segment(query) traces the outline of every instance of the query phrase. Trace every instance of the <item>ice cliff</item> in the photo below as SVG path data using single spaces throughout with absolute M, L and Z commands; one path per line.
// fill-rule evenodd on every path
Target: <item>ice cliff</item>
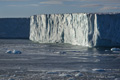
M 49 14 L 37 15 L 31 16 L 30 21 L 30 40 L 41 43 L 69 43 L 74 45 L 91 46 L 120 46 L 120 13 L 110 13 L 106 14 L 88 13 L 74 13 L 72 14 Z
M 11 39 L 16 38 L 14 39 L 19 38 L 20 39 L 21 38 L 25 38 L 29 39 L 30 27 L 30 18 L 0 18 L 0 39 Z

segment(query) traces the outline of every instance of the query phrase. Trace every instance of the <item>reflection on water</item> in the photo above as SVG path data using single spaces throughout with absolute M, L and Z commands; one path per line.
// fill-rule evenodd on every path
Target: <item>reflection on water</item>
M 27 71 L 37 71 L 48 70 L 46 71 L 55 70 L 66 71 L 77 70 L 83 72 L 83 74 L 85 74 L 84 72 L 90 73 L 87 75 L 89 76 L 97 72 L 101 72 L 102 70 L 105 74 L 104 75 L 110 74 L 109 75 L 113 76 L 112 72 L 113 74 L 114 72 L 114 78 L 116 77 L 120 77 L 120 75 L 117 74 L 120 73 L 120 53 L 118 52 L 115 53 L 115 52 L 110 51 L 110 48 L 104 47 L 91 48 L 89 47 L 78 46 L 66 44 L 40 44 L 32 42 L 28 40 L 18 40 L 20 39 L 14 40 L 5 40 L 1 39 L 0 42 L 0 70 L 4 70 L 13 69 L 11 70 L 19 69 L 17 70 L 23 69 Z M 22 54 L 9 54 L 5 53 L 7 49 L 8 50 L 13 50 L 13 49 L 22 51 Z M 95 75 L 99 77 L 101 75 Z M 1 75 L 3 73 L 1 72 L 0 72 Z M 103 76 L 102 74 L 101 76 Z M 113 79 L 112 77 L 111 79 Z

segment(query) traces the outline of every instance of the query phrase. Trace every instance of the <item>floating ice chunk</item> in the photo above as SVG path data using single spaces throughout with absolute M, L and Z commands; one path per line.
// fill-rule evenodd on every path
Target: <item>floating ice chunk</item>
M 105 72 L 105 70 L 103 69 L 92 69 L 92 71 L 97 72 Z
M 16 77 L 16 74 L 14 74 L 13 77 Z
M 13 50 L 12 53 L 17 54 L 21 54 L 22 52 L 17 50 Z
M 73 77 L 69 74 L 61 73 L 63 74 L 59 74 L 60 77 Z
M 111 51 L 120 51 L 120 48 L 111 48 Z
M 20 70 L 22 71 L 15 71 L 15 73 L 24 73 L 24 71 Z
M 82 73 L 78 73 L 74 75 L 76 76 L 74 77 L 80 77 L 84 75 Z
M 66 52 L 65 51 L 61 51 L 59 52 L 55 52 L 53 53 L 60 54 L 66 54 Z
M 60 54 L 66 54 L 66 52 L 65 51 L 61 51 Z
M 110 50 L 105 50 L 105 52 L 108 52 Z
M 81 72 L 78 70 L 74 70 L 72 71 L 69 72 L 72 73 Z
M 12 51 L 10 50 L 8 50 L 4 53 L 7 53 L 12 54 Z
M 16 54 L 21 54 L 23 52 L 16 50 L 10 51 L 12 50 L 8 50 L 4 53 L 13 54 L 11 53 Z
M 60 74 L 58 72 L 54 71 L 50 72 L 47 72 L 47 74 Z

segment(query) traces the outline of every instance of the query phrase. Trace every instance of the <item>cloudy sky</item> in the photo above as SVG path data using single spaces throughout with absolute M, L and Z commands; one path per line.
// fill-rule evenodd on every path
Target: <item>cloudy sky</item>
M 39 14 L 43 14 L 60 13 L 74 13 L 78 12 L 76 13 L 83 12 L 91 13 L 106 12 L 120 12 L 120 0 L 0 0 L 0 17 L 28 17 L 32 15 Z

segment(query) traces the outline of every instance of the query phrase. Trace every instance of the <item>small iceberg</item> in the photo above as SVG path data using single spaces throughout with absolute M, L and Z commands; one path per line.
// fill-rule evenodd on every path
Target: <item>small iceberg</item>
M 18 50 L 13 50 L 13 52 L 12 50 L 13 54 L 21 54 L 22 52 Z
M 66 52 L 65 51 L 61 51 L 60 54 L 66 54 Z
M 13 54 L 21 54 L 22 52 L 18 50 L 13 49 L 15 50 L 11 51 L 13 50 L 8 50 L 4 53 Z
M 111 51 L 109 50 L 105 50 L 105 52 Z
M 4 53 L 12 54 L 12 51 L 10 50 L 8 50 Z
M 47 72 L 47 74 L 60 74 L 58 72 L 54 71 L 50 72 Z
M 74 77 L 80 77 L 84 75 L 82 73 L 78 73 L 74 75 L 76 76 Z
M 103 69 L 92 69 L 92 71 L 97 72 L 105 72 L 105 70 Z
M 120 48 L 111 48 L 111 51 L 120 51 Z
M 61 51 L 59 52 L 55 52 L 53 53 L 64 55 L 62 54 L 66 54 L 66 52 L 65 51 Z
M 60 77 L 73 77 L 71 75 L 62 73 L 63 74 L 59 74 Z
M 77 73 L 81 71 L 78 70 L 72 70 L 74 71 L 70 71 L 70 73 Z

